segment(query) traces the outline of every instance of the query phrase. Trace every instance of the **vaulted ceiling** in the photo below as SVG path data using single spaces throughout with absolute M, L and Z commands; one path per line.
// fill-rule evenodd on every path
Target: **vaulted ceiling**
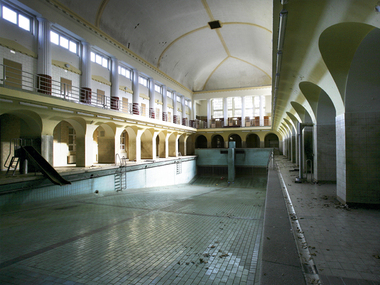
M 242 0 L 236 1 L 224 0 L 94 0 L 58 0 L 65 6 L 106 33 L 138 55 L 192 91 L 213 90 L 271 85 L 272 65 L 272 1 L 264 0 Z M 213 21 L 219 21 L 221 28 L 211 29 L 208 23 Z

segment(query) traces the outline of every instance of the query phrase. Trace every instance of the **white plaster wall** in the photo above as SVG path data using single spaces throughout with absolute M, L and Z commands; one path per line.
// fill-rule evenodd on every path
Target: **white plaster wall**
M 23 83 L 23 89 L 31 91 L 33 90 L 33 81 L 35 84 L 36 80 L 31 74 L 36 74 L 37 72 L 37 59 L 17 52 L 14 54 L 9 51 L 11 50 L 0 45 L 0 58 L 4 58 L 15 62 L 21 63 L 22 65 L 23 75 L 23 79 L 22 77 Z M 0 78 L 3 79 L 3 68 L 0 68 Z M 1 64 L 3 64 L 3 60 L 1 60 Z
M 16 42 L 20 44 L 26 48 L 36 53 L 37 53 L 37 41 L 36 36 L 35 36 L 30 32 L 20 28 L 16 25 L 8 21 L 1 18 L 0 19 L 0 37 L 15 41 Z
M 80 69 L 80 63 L 81 61 L 79 56 L 77 55 L 79 54 L 75 54 L 66 49 L 59 46 L 51 43 L 51 54 L 52 60 L 56 60 L 60 61 L 65 62 L 76 68 Z

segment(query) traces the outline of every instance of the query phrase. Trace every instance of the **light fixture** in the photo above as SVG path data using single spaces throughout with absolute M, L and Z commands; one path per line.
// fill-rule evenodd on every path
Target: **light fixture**
M 280 73 L 282 61 L 282 51 L 278 51 L 277 54 L 276 69 L 276 74 L 279 73 Z
M 279 27 L 278 45 L 278 51 L 282 50 L 283 49 L 285 32 L 286 26 L 287 17 L 288 11 L 284 9 L 280 12 Z
M 15 50 L 10 50 L 11 53 L 14 54 L 16 53 Z
M 70 65 L 66 63 L 66 64 L 63 65 L 67 68 L 71 67 L 70 66 Z

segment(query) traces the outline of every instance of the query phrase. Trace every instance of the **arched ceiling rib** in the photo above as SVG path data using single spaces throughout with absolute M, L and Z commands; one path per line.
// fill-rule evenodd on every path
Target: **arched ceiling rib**
M 79 1 L 65 0 L 56 0 L 82 17 L 168 75 L 193 91 L 260 86 L 271 84 L 272 62 L 272 2 L 265 0 L 239 0 L 239 3 L 227 0 L 171 0 L 159 1 L 145 0 L 133 1 L 111 0 L 83 0 Z M 216 20 L 220 22 L 221 28 L 211 30 L 207 22 Z M 224 69 L 244 71 L 225 73 Z

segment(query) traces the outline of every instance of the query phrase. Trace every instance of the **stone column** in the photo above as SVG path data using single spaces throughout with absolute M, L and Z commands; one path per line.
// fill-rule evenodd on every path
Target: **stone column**
M 112 61 L 111 72 L 111 80 L 112 84 L 111 89 L 111 109 L 115 110 L 119 110 L 119 79 L 118 66 L 119 68 L 118 59 L 114 57 L 110 60 Z
M 51 54 L 50 31 L 50 27 L 51 27 L 50 23 L 47 19 L 43 18 L 38 18 L 38 52 L 37 75 L 37 84 L 38 92 L 51 95 L 52 89 L 51 84 L 52 86 L 52 58 Z
M 41 154 L 45 159 L 48 162 L 52 165 L 53 165 L 53 145 L 54 139 L 53 135 L 41 135 Z
M 241 118 L 242 116 L 241 123 L 241 127 L 245 127 L 245 113 L 244 100 L 244 96 L 242 96 L 241 99 Z
M 91 46 L 90 44 L 86 42 L 82 42 L 82 49 L 81 64 L 82 68 L 80 94 L 80 101 L 83 103 L 91 104 L 91 97 L 92 93 L 91 86 L 92 81 L 91 60 Z
M 186 110 L 185 97 L 183 96 L 181 97 L 182 111 L 182 125 L 186 126 L 187 125 L 186 122 Z
M 179 123 L 177 119 L 178 119 L 177 101 L 177 94 L 174 90 L 172 94 L 173 104 L 173 123 L 175 124 Z
M 211 99 L 207 99 L 207 128 L 210 128 L 211 124 Z
M 260 103 L 259 107 L 260 105 L 259 109 L 260 107 L 259 111 L 260 121 L 260 126 L 264 126 L 264 119 L 263 106 L 264 108 L 263 102 L 265 102 L 265 96 L 259 96 L 260 100 L 259 103 L 260 101 L 259 105 Z
M 223 103 L 224 119 L 224 126 L 228 126 L 228 106 L 227 97 L 223 98 Z
M 149 105 L 149 118 L 155 119 L 155 82 L 153 78 L 149 78 L 149 98 L 150 96 Z
M 139 72 L 137 69 L 133 69 L 133 78 L 132 82 L 133 98 L 133 114 L 136 115 L 140 115 L 140 110 L 139 91 Z
M 162 109 L 162 121 L 168 122 L 167 121 L 167 113 L 168 115 L 167 110 L 167 88 L 164 84 L 162 87 L 162 100 L 163 104 Z

